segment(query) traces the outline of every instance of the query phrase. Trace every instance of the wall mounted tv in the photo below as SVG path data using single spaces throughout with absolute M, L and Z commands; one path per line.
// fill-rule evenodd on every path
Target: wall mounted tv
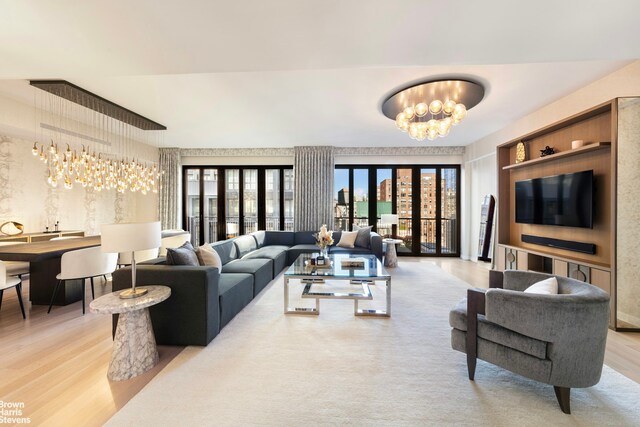
M 593 169 L 581 172 L 538 178 L 515 182 L 516 223 L 593 228 Z

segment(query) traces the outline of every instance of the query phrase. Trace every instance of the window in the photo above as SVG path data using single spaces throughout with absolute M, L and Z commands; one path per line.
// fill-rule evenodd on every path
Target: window
M 213 242 L 259 230 L 293 230 L 294 171 L 291 166 L 273 167 L 203 167 L 184 166 L 183 171 L 183 227 L 192 234 L 191 242 L 195 245 Z
M 354 223 L 358 225 L 372 225 L 374 230 L 384 236 L 392 236 L 403 241 L 397 248 L 399 254 L 445 256 L 450 255 L 459 256 L 459 209 L 460 165 L 442 166 L 405 165 L 399 166 L 367 165 L 347 166 L 337 165 L 334 174 L 334 229 L 339 230 L 351 230 Z M 381 222 L 382 215 L 398 213 L 398 224 L 386 224 Z M 369 196 L 375 197 L 374 202 L 369 202 Z

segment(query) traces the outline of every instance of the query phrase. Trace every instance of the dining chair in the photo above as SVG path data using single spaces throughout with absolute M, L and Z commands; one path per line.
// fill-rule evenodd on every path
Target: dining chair
M 92 298 L 95 298 L 94 283 L 93 278 L 112 273 L 116 268 L 118 257 L 118 253 L 103 253 L 100 246 L 93 247 L 75 250 L 64 253 L 61 258 L 61 273 L 56 276 L 58 281 L 55 287 L 48 310 L 50 312 L 57 293 L 66 280 L 82 280 L 82 305 L 83 315 L 85 312 L 85 280 L 90 278 Z
M 160 248 L 154 248 L 152 249 L 135 251 L 135 259 L 137 263 L 157 258 L 159 253 Z M 118 256 L 118 266 L 127 266 L 132 264 L 131 252 L 121 252 Z
M 22 274 L 29 274 L 29 269 L 30 265 L 29 262 L 23 261 L 4 261 L 6 269 L 6 274 L 9 276 L 17 276 L 21 279 Z M 4 246 L 24 244 L 27 242 L 0 242 L 0 246 Z
M 8 275 L 5 263 L 6 262 L 0 261 L 0 309 L 1 307 L 4 290 L 15 286 L 23 318 L 26 319 L 25 311 L 23 302 L 22 297 L 22 283 L 20 278 L 14 276 Z

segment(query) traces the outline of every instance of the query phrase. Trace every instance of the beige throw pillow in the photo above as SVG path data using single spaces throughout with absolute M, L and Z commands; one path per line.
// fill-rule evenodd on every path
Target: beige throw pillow
M 222 262 L 220 256 L 209 244 L 205 244 L 197 248 L 196 252 L 200 265 L 217 267 L 221 272 L 222 266 Z
M 349 231 L 343 231 L 339 242 L 337 245 L 338 247 L 349 248 L 354 248 L 355 241 L 357 237 L 358 233 L 357 231 L 347 232 Z
M 525 293 L 544 294 L 550 295 L 554 295 L 558 294 L 558 285 L 556 277 L 552 277 L 535 283 L 524 290 Z

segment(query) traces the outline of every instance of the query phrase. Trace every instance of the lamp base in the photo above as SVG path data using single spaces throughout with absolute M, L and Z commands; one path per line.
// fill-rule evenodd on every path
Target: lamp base
M 131 299 L 140 297 L 146 294 L 147 294 L 148 290 L 144 288 L 137 288 L 135 289 L 129 289 L 122 291 L 118 296 L 122 299 Z

